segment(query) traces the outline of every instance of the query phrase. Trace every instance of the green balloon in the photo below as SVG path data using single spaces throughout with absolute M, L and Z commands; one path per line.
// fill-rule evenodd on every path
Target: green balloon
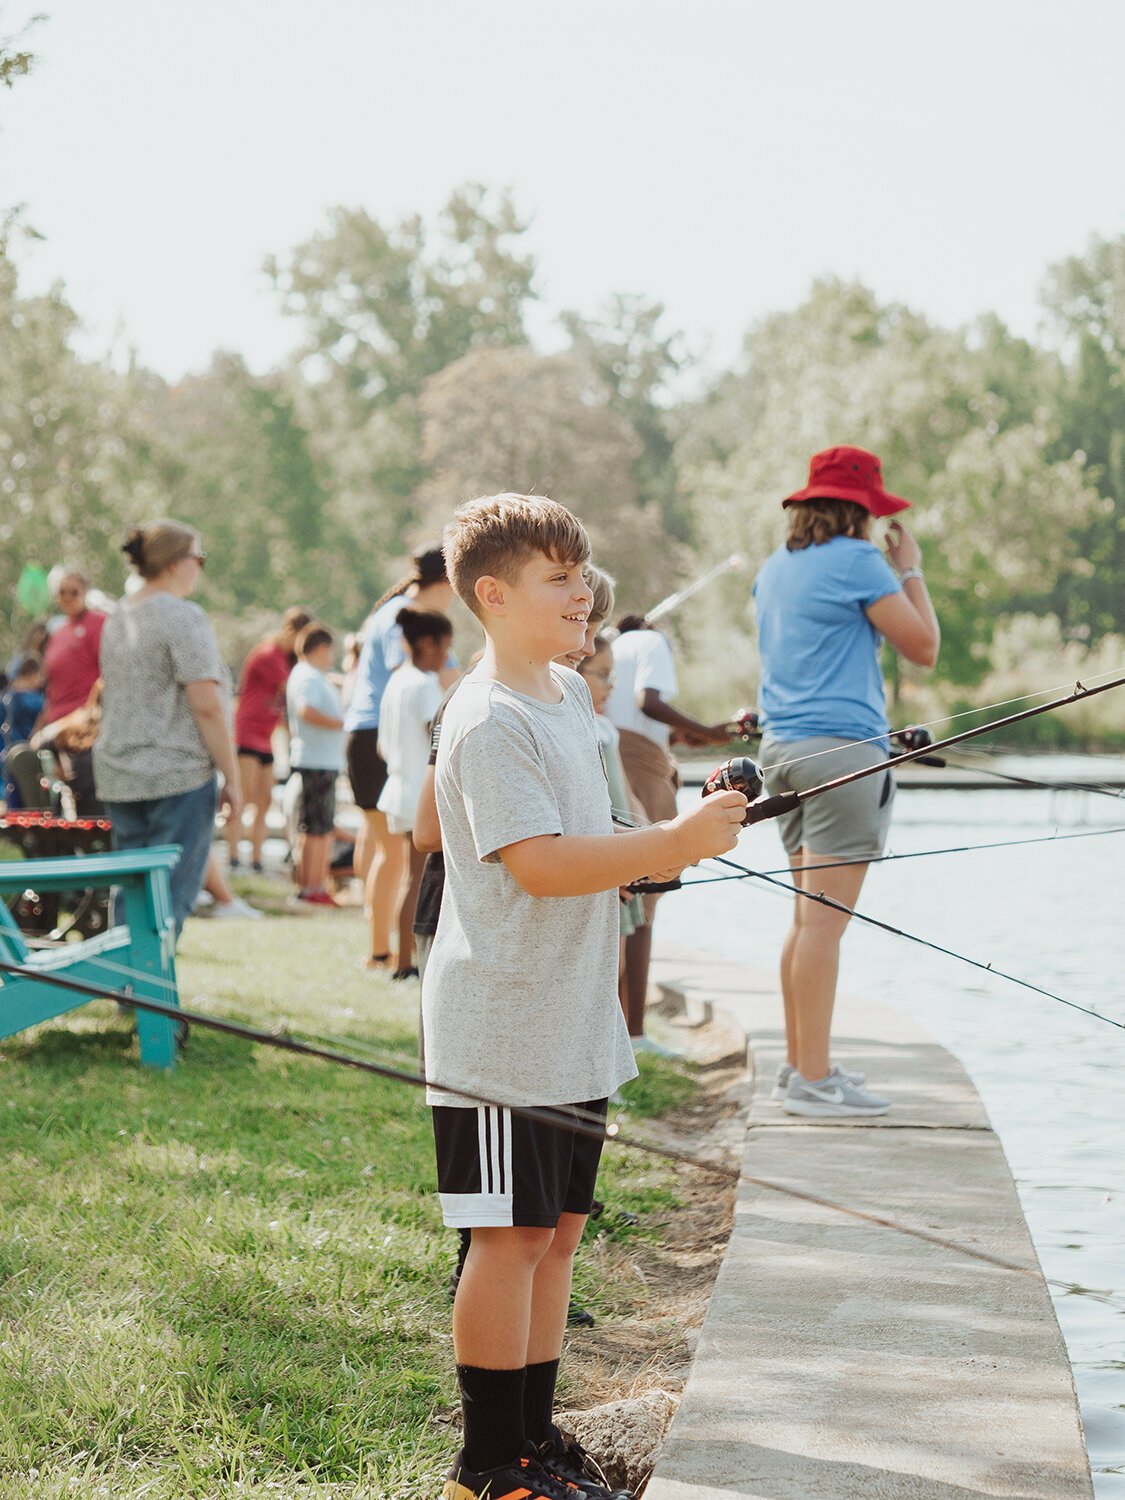
M 27 564 L 23 568 L 17 584 L 16 594 L 19 605 L 32 616 L 40 616 L 48 612 L 51 600 L 47 570 L 37 565 Z

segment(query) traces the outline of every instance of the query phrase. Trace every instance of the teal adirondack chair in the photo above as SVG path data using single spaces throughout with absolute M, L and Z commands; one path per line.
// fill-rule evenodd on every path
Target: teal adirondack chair
M 0 959 L 35 971 L 123 990 L 178 1006 L 174 958 L 175 932 L 168 874 L 181 857 L 178 845 L 105 854 L 0 863 L 0 895 L 29 888 L 39 891 L 118 887 L 124 911 L 124 923 L 84 941 L 30 949 L 4 901 L 0 898 Z M 0 1039 L 81 1006 L 88 1001 L 74 992 L 33 977 L 16 976 L 0 971 Z M 171 1069 L 176 1057 L 176 1023 L 168 1017 L 135 1011 L 142 1063 Z

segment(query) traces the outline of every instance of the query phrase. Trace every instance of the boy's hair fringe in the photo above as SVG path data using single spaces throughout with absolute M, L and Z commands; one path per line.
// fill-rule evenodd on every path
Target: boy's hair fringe
M 866 509 L 855 502 L 830 498 L 816 498 L 787 505 L 788 533 L 785 546 L 790 551 L 804 550 L 811 545 L 821 545 L 839 535 L 867 540 L 872 517 Z
M 460 506 L 444 531 L 443 548 L 448 575 L 459 597 L 479 617 L 481 609 L 474 590 L 480 577 L 493 576 L 512 582 L 521 566 L 538 552 L 569 566 L 587 563 L 590 555 L 590 540 L 582 523 L 565 507 L 548 498 L 507 492 L 477 499 Z
M 584 568 L 584 575 L 594 597 L 589 618 L 602 622 L 610 618 L 614 611 L 616 600 L 614 578 L 602 569 L 588 561 Z

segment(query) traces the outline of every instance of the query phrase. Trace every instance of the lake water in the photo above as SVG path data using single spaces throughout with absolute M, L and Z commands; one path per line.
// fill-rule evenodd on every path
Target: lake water
M 1125 1032 L 916 944 L 853 922 L 844 940 L 840 989 L 901 1007 L 960 1059 L 972 1077 L 1004 1146 L 1045 1276 L 1114 1296 L 1117 1306 L 1051 1288 L 1074 1369 L 1098 1500 L 1125 1500 Z M 1125 1022 L 1125 913 L 1120 884 L 1125 858 L 1125 830 L 1078 839 L 872 865 L 857 908 Z M 890 847 L 897 854 L 958 844 L 1125 828 L 1125 800 L 1087 792 L 899 790 Z M 793 897 L 744 879 L 675 894 L 661 903 L 658 936 L 774 969 Z M 766 825 L 744 831 L 736 859 L 764 870 L 785 865 L 776 829 Z M 1021 774 L 1061 780 L 1092 762 L 1055 758 L 1014 762 Z M 683 806 L 699 796 L 698 789 L 684 789 Z

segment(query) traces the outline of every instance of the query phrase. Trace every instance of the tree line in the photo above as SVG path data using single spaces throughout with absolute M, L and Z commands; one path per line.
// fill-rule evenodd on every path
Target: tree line
M 169 513 L 200 526 L 210 555 L 203 598 L 233 665 L 285 604 L 302 601 L 340 629 L 355 628 L 418 541 L 434 535 L 460 499 L 505 487 L 553 495 L 590 525 L 597 560 L 618 576 L 621 610 L 641 611 L 730 552 L 744 553 L 751 572 L 782 537 L 781 496 L 802 484 L 811 452 L 842 441 L 879 451 L 890 488 L 909 497 L 944 638 L 941 664 L 926 685 L 908 676 L 894 685 L 904 714 L 918 717 L 1114 666 L 1125 634 L 1125 239 L 1101 240 L 1044 272 L 1043 304 L 1050 340 L 1040 345 L 1013 335 L 996 316 L 950 330 L 853 282 L 821 280 L 798 307 L 771 315 L 749 329 L 733 367 L 707 379 L 656 300 L 613 295 L 596 314 L 564 313 L 557 352 L 534 348 L 526 321 L 537 283 L 525 225 L 509 195 L 465 185 L 435 219 L 384 224 L 364 210 L 336 209 L 309 239 L 267 263 L 281 309 L 299 329 L 299 346 L 284 367 L 257 376 L 234 350 L 216 353 L 208 370 L 171 383 L 135 362 L 125 371 L 74 352 L 77 316 L 60 285 L 37 297 L 21 290 L 17 268 L 21 218 L 9 215 L 0 239 L 0 631 L 13 646 L 28 623 L 15 597 L 24 564 L 76 564 L 111 594 L 124 580 L 120 541 L 128 524 Z M 727 575 L 668 620 L 680 650 L 685 704 L 712 719 L 754 695 L 756 664 L 748 572 Z M 1119 708 L 1097 699 L 1097 709 L 1044 732 L 1101 734 L 1125 727 Z

